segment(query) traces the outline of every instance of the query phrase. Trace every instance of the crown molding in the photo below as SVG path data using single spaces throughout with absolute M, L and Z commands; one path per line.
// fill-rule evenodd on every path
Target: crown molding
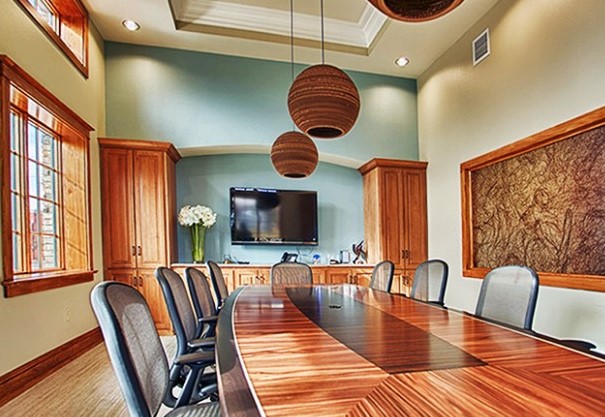
M 171 8 L 177 29 L 188 31 L 223 35 L 248 39 L 253 38 L 270 42 L 285 43 L 290 40 L 290 13 L 286 11 L 225 2 L 214 0 L 170 0 Z M 325 48 L 359 54 L 368 55 L 376 38 L 387 21 L 387 17 L 374 8 L 368 3 L 357 22 L 324 18 Z M 294 36 L 298 45 L 309 46 L 318 46 L 321 40 L 320 23 L 317 16 L 298 13 L 294 13 Z

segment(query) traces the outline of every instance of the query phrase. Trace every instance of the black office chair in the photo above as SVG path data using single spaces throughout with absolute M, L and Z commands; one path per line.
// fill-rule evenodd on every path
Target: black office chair
M 216 297 L 217 301 L 217 311 L 220 311 L 220 309 L 229 295 L 229 292 L 223 276 L 222 271 L 218 264 L 213 261 L 207 261 L 207 268 L 210 275 Z
M 485 277 L 482 284 L 475 314 L 486 319 L 531 331 L 535 310 L 539 285 L 538 275 L 530 268 L 523 266 L 503 266 L 491 270 Z
M 375 265 L 373 270 L 370 284 L 370 288 L 381 291 L 386 292 L 390 292 L 392 285 L 394 270 L 394 265 L 391 261 L 385 260 Z
M 160 267 L 155 270 L 155 275 L 160 285 L 169 314 L 177 342 L 176 357 L 192 353 L 200 350 L 213 351 L 215 346 L 215 338 L 201 338 L 200 327 L 192 309 L 184 282 L 179 274 L 169 268 Z M 197 372 L 199 389 L 195 391 L 191 401 L 196 402 L 216 393 L 216 375 L 212 373 L 204 373 L 204 369 L 190 369 L 174 361 L 171 370 L 171 381 L 175 386 L 182 382 L 183 378 L 191 371 Z M 171 406 L 176 400 L 169 389 L 165 403 Z M 214 357 L 211 355 L 207 362 L 206 367 L 215 364 Z
M 155 416 L 160 408 L 165 393 L 169 387 L 170 381 L 168 362 L 147 303 L 141 294 L 135 289 L 125 284 L 113 281 L 107 281 L 97 285 L 91 293 L 91 303 L 103 335 L 109 356 L 125 400 L 130 416 L 147 417 Z M 175 404 L 177 408 L 166 415 L 172 417 L 186 416 L 197 417 L 220 417 L 220 407 L 218 403 L 187 405 L 195 386 L 195 375 L 190 373 L 184 385 L 182 393 Z M 195 366 L 207 361 L 212 354 L 204 352 L 175 359 L 186 365 Z
M 312 269 L 306 264 L 295 262 L 282 262 L 275 264 L 271 267 L 270 276 L 270 281 L 272 286 L 304 286 L 313 284 Z
M 215 302 L 214 302 L 208 280 L 205 274 L 199 270 L 193 267 L 188 267 L 185 271 L 188 286 L 191 297 L 198 321 L 198 328 L 197 332 L 201 338 L 214 336 L 216 324 L 218 319 Z
M 443 306 L 446 286 L 447 284 L 449 267 L 446 262 L 436 259 L 425 261 L 418 265 L 415 271 L 410 297 L 414 299 L 437 304 Z

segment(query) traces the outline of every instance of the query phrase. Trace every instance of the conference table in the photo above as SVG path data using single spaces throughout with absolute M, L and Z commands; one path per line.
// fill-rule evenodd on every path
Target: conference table
M 220 315 L 217 330 L 217 369 L 223 416 L 269 417 L 338 416 L 362 417 L 379 416 L 605 416 L 605 361 L 463 313 L 407 298 L 352 285 L 346 284 L 304 287 L 273 287 L 266 285 L 252 285 L 240 288 L 230 295 Z

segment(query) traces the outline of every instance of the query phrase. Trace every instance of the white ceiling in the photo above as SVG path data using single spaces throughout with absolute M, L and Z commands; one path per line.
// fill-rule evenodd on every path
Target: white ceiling
M 290 0 L 83 0 L 93 22 L 105 40 L 128 43 L 166 47 L 280 61 L 290 61 Z M 378 11 L 366 0 L 324 0 L 325 61 L 345 69 L 415 78 L 423 72 L 499 0 L 466 0 L 451 13 L 436 20 L 420 23 L 408 23 L 391 20 Z M 313 65 L 321 61 L 320 42 L 320 0 L 294 0 L 295 62 Z M 125 19 L 135 20 L 143 27 L 137 32 L 127 32 L 120 23 Z M 398 68 L 393 61 L 402 54 L 411 60 L 406 68 Z

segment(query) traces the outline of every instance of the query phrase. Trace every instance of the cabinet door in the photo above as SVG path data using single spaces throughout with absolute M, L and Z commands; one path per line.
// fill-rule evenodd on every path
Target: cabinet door
M 136 231 L 136 242 L 137 264 L 138 268 L 155 268 L 161 265 L 167 265 L 167 255 L 166 216 L 165 195 L 166 189 L 164 185 L 164 156 L 163 152 L 136 150 L 134 154 L 134 184 L 135 214 L 137 224 Z
M 105 278 L 107 280 L 111 280 L 127 284 L 132 286 L 136 288 L 138 283 L 135 277 L 135 269 L 126 269 L 124 270 L 107 270 Z
M 372 276 L 372 272 L 356 272 L 355 275 L 354 283 L 357 285 L 362 286 L 369 287 L 371 280 Z
M 137 286 L 139 290 L 145 298 L 149 306 L 156 327 L 159 332 L 166 333 L 170 331 L 171 325 L 165 301 L 159 284 L 155 276 L 153 270 L 138 270 L 137 277 Z
M 323 284 L 327 283 L 326 278 L 326 268 L 314 266 L 312 268 L 313 279 L 313 283 L 316 284 Z
M 403 197 L 403 208 L 405 219 L 402 237 L 404 253 L 404 264 L 406 269 L 415 269 L 419 264 L 427 259 L 427 232 L 426 193 L 426 177 L 424 171 L 411 170 L 402 173 Z
M 383 173 L 382 178 L 383 184 L 381 196 L 381 220 L 383 225 L 382 230 L 382 239 L 383 255 L 382 259 L 377 259 L 376 263 L 385 260 L 389 260 L 396 265 L 402 265 L 403 261 L 404 249 L 401 237 L 404 230 L 404 224 L 403 189 L 401 182 L 401 174 L 400 170 L 394 170 L 386 169 Z
M 133 172 L 132 151 L 123 149 L 105 148 L 101 150 L 102 178 L 102 197 L 103 237 L 104 260 L 106 268 L 132 268 L 136 267 L 135 258 L 136 249 L 135 237 L 134 206 L 132 180 Z
M 258 271 L 255 269 L 235 269 L 234 274 L 235 288 L 244 285 L 258 284 Z
M 337 268 L 333 269 L 326 269 L 326 284 L 343 284 L 351 282 L 351 270 L 344 268 Z

